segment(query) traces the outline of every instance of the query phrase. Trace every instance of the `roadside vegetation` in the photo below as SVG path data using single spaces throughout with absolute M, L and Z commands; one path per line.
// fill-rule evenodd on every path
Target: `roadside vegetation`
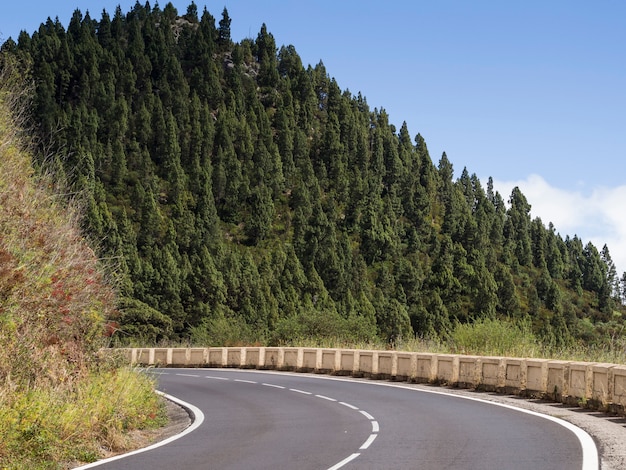
M 606 244 L 600 249 L 576 236 L 562 236 L 552 224 L 531 216 L 531 204 L 517 187 L 505 201 L 489 177 L 485 185 L 466 168 L 456 172 L 445 153 L 433 160 L 422 134 L 411 134 L 405 122 L 397 127 L 383 108 L 370 108 L 364 96 L 342 89 L 323 64 L 305 65 L 293 46 L 278 46 L 264 23 L 256 36 L 233 42 L 227 8 L 218 19 L 192 2 L 182 16 L 170 2 L 164 6 L 137 3 L 130 11 L 103 12 L 99 21 L 76 9 L 67 27 L 49 18 L 32 36 L 24 32 L 0 46 L 0 468 L 55 468 L 125 449 L 129 430 L 162 424 L 164 415 L 149 380 L 100 355 L 102 346 L 202 345 L 283 345 L 367 348 L 626 362 L 626 273 L 619 274 Z M 34 84 L 29 93 L 22 92 L 24 78 Z
M 76 201 L 70 203 L 48 176 L 36 174 L 31 163 L 30 144 L 20 128 L 20 118 L 28 92 L 24 92 L 22 73 L 16 69 L 16 64 L 5 57 L 0 58 L 0 469 L 47 469 L 66 468 L 101 458 L 106 453 L 123 451 L 130 445 L 128 434 L 130 430 L 161 425 L 164 421 L 164 410 L 154 391 L 154 383 L 146 377 L 120 365 L 114 358 L 102 356 L 99 351 L 106 343 L 106 322 L 114 317 L 115 293 L 94 253 L 82 235 L 79 224 L 80 208 Z
M 343 325 L 326 324 L 324 328 L 314 331 L 298 325 L 292 329 L 293 336 L 289 339 L 275 336 L 268 341 L 259 341 L 252 332 L 235 323 L 229 324 L 222 322 L 211 325 L 209 329 L 199 329 L 189 342 L 178 342 L 164 341 L 157 344 L 163 347 L 175 347 L 270 346 L 339 348 L 420 352 L 547 359 L 626 364 L 626 340 L 622 333 L 607 336 L 601 341 L 590 344 L 583 341 L 571 341 L 566 344 L 548 341 L 534 333 L 530 319 L 519 320 L 482 318 L 472 323 L 456 323 L 447 334 L 428 338 L 398 338 L 393 344 L 376 337 L 364 339 L 357 328 L 350 330 Z M 152 347 L 156 344 L 140 340 L 136 340 L 122 346 L 139 347 Z
M 579 343 L 599 351 L 626 338 L 626 273 L 619 273 L 607 245 L 599 247 L 531 215 L 532 202 L 516 187 L 509 196 L 498 193 L 491 178 L 482 181 L 468 168 L 454 168 L 446 154 L 430 155 L 425 137 L 401 123 L 393 124 L 384 108 L 370 108 L 364 95 L 344 90 L 322 63 L 304 65 L 294 46 L 280 46 L 264 23 L 258 33 L 236 43 L 231 36 L 231 19 L 225 7 L 217 16 L 191 2 L 184 13 L 170 4 L 137 3 L 128 11 L 103 12 L 98 19 L 76 10 L 66 26 L 49 18 L 32 36 L 25 32 L 1 45 L 4 52 L 31 67 L 34 86 L 29 121 L 37 138 L 35 164 L 65 176 L 70 192 L 81 194 L 85 208 L 82 224 L 89 237 L 98 241 L 98 256 L 119 261 L 116 271 L 119 317 L 114 336 L 118 344 L 196 343 L 201 344 L 278 344 L 324 338 L 399 346 L 411 338 L 429 338 L 456 351 L 473 350 L 454 337 L 478 321 L 481 328 L 498 329 L 497 319 L 532 332 L 542 346 L 530 347 L 532 354 L 577 350 Z M 66 158 L 47 158 L 51 147 Z

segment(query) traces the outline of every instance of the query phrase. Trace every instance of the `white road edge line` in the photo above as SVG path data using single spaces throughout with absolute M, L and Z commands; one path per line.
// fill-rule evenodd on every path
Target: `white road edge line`
M 196 430 L 203 422 L 205 418 L 203 413 L 200 409 L 193 405 L 183 401 L 175 397 L 164 393 L 157 390 L 156 393 L 177 404 L 187 409 L 192 416 L 193 421 L 191 425 L 183 430 L 182 432 L 150 446 L 127 453 L 101 460 L 82 466 L 74 468 L 74 470 L 84 470 L 96 467 L 100 465 L 152 450 L 170 443 Z
M 579 441 L 582 449 L 583 459 L 581 470 L 598 470 L 600 467 L 600 463 L 597 446 L 590 435 L 581 428 L 565 420 L 541 413 L 514 406 L 473 397 L 448 393 L 441 391 L 417 389 L 397 384 L 378 382 L 362 382 L 348 378 L 344 378 L 321 376 L 311 376 L 311 379 L 341 381 L 356 383 L 360 383 L 368 385 L 394 387 L 410 390 L 417 392 L 437 394 L 452 396 L 464 399 L 477 401 L 496 406 L 499 406 L 530 414 L 550 420 L 568 429 L 575 434 Z M 300 375 L 296 373 L 283 372 L 253 371 L 257 373 L 266 373 L 278 375 Z
M 338 463 L 332 467 L 331 467 L 327 470 L 337 470 L 356 458 L 360 456 L 360 453 L 355 453 Z
M 370 445 L 371 445 L 378 435 L 376 434 L 371 434 L 369 437 L 359 449 L 362 450 L 368 449 Z

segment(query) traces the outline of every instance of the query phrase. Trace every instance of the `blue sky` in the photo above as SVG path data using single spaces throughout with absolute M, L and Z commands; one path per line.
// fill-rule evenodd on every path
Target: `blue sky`
M 305 63 L 314 65 L 321 60 L 340 87 L 365 96 L 371 108 L 384 108 L 398 127 L 406 120 L 411 134 L 423 134 L 435 164 L 445 150 L 459 176 L 464 166 L 485 184 L 490 175 L 506 200 L 515 184 L 520 187 L 532 206 L 531 215 L 541 217 L 546 226 L 551 220 L 562 236 L 575 234 L 601 248 L 606 242 L 619 271 L 626 270 L 626 222 L 622 216 L 622 201 L 626 200 L 626 3 L 620 0 L 575 1 L 569 0 L 510 2 L 479 0 L 332 1 L 224 0 L 196 2 L 200 11 L 206 6 L 218 22 L 224 7 L 230 12 L 232 40 L 256 36 L 264 22 L 279 46 L 293 44 Z M 125 13 L 136 1 L 76 0 L 55 2 L 25 0 L 4 5 L 0 23 L 0 39 L 15 38 L 22 28 L 31 33 L 48 17 L 57 18 L 66 26 L 76 7 L 99 20 L 103 8 L 112 14 L 119 3 Z M 190 1 L 173 1 L 180 14 L 185 13 Z

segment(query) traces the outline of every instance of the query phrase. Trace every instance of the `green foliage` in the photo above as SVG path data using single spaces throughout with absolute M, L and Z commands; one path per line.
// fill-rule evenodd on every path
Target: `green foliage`
M 457 178 L 445 152 L 435 166 L 420 133 L 413 140 L 405 123 L 397 130 L 384 109 L 370 109 L 363 95 L 343 91 L 321 63 L 305 66 L 293 46 L 278 46 L 264 23 L 256 36 L 237 43 L 231 38 L 229 12 L 224 9 L 218 22 L 206 9 L 200 17 L 193 2 L 182 17 L 170 3 L 164 9 L 138 4 L 125 15 L 120 8 L 96 21 L 76 11 L 66 31 L 58 21 L 46 21 L 32 37 L 26 34 L 3 49 L 35 79 L 30 124 L 40 139 L 69 154 L 56 162 L 56 173 L 69 179 L 71 190 L 85 195 L 87 214 L 82 223 L 91 237 L 100 241 L 100 257 L 121 260 L 115 274 L 121 291 L 119 327 L 115 334 L 119 342 L 202 341 L 209 343 L 282 343 L 294 338 L 378 339 L 396 344 L 414 337 L 446 339 L 457 324 L 466 325 L 485 319 L 531 319 L 533 334 L 557 346 L 592 337 L 608 322 L 624 323 L 622 299 L 626 277 L 618 278 L 607 248 L 600 251 L 575 237 L 562 239 L 553 226 L 530 218 L 531 204 L 517 187 L 505 202 L 489 180 L 485 191 L 477 177 L 464 168 Z M 42 146 L 34 156 L 41 167 L 48 149 Z
M 110 450 L 119 452 L 128 449 L 131 444 L 127 433 L 139 429 L 156 428 L 163 425 L 166 419 L 164 407 L 154 392 L 154 382 L 146 376 L 129 369 L 97 373 L 76 384 L 73 391 L 51 388 L 33 388 L 13 396 L 4 395 L 0 405 L 0 432 L 3 437 L 0 447 L 0 467 L 7 469 L 41 469 L 64 468 L 79 462 L 92 462 L 102 458 L 100 445 L 106 445 Z
M 271 336 L 269 344 L 274 345 L 284 345 L 311 342 L 318 344 L 323 344 L 330 340 L 337 343 L 350 344 L 374 341 L 376 337 L 376 328 L 366 317 L 354 315 L 346 318 L 341 317 L 338 313 L 331 311 L 315 311 L 303 312 L 292 317 L 282 318 L 277 324 Z
M 456 324 L 450 336 L 450 342 L 457 353 L 475 355 L 526 357 L 533 357 L 540 348 L 540 343 L 534 334 L 529 321 L 515 321 L 484 318 L 469 324 Z
M 26 150 L 32 143 L 26 141 L 19 126 L 24 97 L 18 69 L 9 57 L 0 54 L 0 234 L 0 400 L 0 468 L 12 469 L 65 468 L 100 458 L 103 446 L 117 452 L 128 449 L 126 431 L 163 424 L 164 418 L 161 402 L 155 394 L 152 380 L 120 366 L 118 362 L 104 357 L 101 352 L 116 324 L 115 296 L 104 269 L 80 231 L 78 201 L 66 201 L 58 192 L 65 188 L 58 176 L 56 182 L 43 172 L 35 175 L 31 163 L 31 155 Z M 91 194 L 86 207 L 97 212 L 97 195 Z M 110 222 L 110 214 L 103 211 L 97 219 L 106 227 Z

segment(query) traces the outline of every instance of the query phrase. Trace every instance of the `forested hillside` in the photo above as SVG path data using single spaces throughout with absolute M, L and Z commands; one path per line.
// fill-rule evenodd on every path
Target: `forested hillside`
M 305 66 L 293 46 L 279 46 L 264 24 L 256 37 L 233 43 L 227 9 L 217 18 L 191 4 L 183 16 L 170 3 L 164 7 L 137 4 L 130 12 L 102 13 L 99 20 L 77 10 L 66 29 L 59 21 L 48 20 L 30 37 L 26 32 L 2 45 L 3 52 L 17 56 L 35 85 L 31 122 L 41 142 L 36 166 L 66 181 L 85 204 L 84 228 L 114 270 L 120 295 L 117 338 L 123 342 L 193 341 L 214 344 L 251 343 L 274 344 L 305 337 L 334 337 L 350 341 L 365 341 L 378 337 L 391 342 L 410 337 L 445 337 L 455 323 L 497 317 L 531 321 L 534 332 L 547 342 L 559 345 L 578 339 L 592 343 L 623 329 L 623 280 L 617 274 L 606 245 L 601 250 L 575 236 L 563 238 L 552 225 L 530 216 L 531 203 L 517 187 L 506 199 L 494 190 L 491 179 L 484 184 L 466 168 L 456 172 L 444 153 L 434 164 L 422 135 L 412 135 L 405 124 L 396 127 L 383 109 L 370 109 L 364 96 L 342 89 L 322 63 Z

